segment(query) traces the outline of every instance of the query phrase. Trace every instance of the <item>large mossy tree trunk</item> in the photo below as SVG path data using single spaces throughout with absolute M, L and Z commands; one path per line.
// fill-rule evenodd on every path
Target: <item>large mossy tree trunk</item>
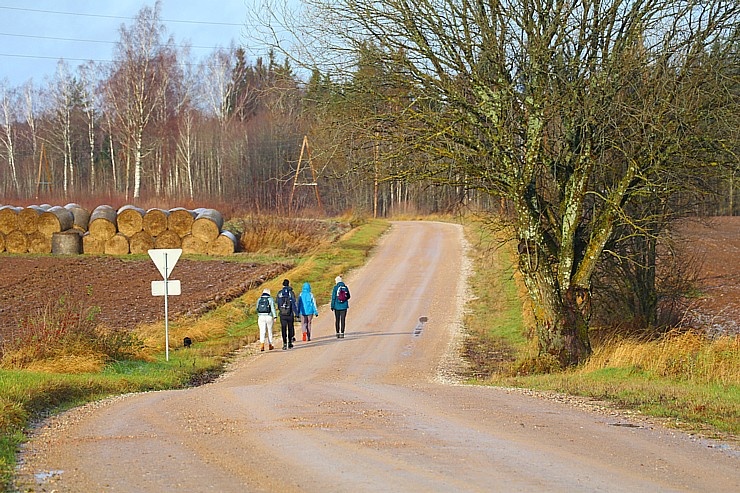
M 572 286 L 564 290 L 561 289 L 556 278 L 552 273 L 552 267 L 536 246 L 527 247 L 527 242 L 520 244 L 519 253 L 519 267 L 532 301 L 532 307 L 536 325 L 536 332 L 540 354 L 548 354 L 555 358 L 562 367 L 574 366 L 586 360 L 591 353 L 591 346 L 589 337 L 590 293 L 588 289 Z

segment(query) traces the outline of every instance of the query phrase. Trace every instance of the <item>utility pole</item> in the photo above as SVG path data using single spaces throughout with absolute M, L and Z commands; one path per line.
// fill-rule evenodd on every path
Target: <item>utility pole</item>
M 313 186 L 314 188 L 318 206 L 322 211 L 323 209 L 319 193 L 316 172 L 311 159 L 310 149 L 307 136 L 304 137 L 300 153 L 290 197 L 290 207 L 292 210 L 293 204 L 293 200 L 296 188 L 299 186 Z M 308 163 L 311 173 L 311 182 L 299 182 L 301 167 L 303 161 L 304 153 L 306 154 Z
M 42 143 L 40 154 L 37 178 L 36 199 L 39 200 L 40 191 L 43 184 L 46 192 L 50 194 L 52 191 L 51 174 L 49 162 L 45 150 L 45 146 L 43 142 Z M 45 181 L 42 181 L 42 173 L 43 175 Z

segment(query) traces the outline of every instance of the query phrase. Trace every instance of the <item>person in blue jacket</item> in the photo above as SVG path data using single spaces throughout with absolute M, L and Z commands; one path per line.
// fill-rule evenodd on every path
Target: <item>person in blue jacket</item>
M 315 298 L 311 290 L 311 285 L 306 281 L 303 285 L 301 293 L 298 297 L 297 304 L 298 313 L 301 318 L 302 325 L 303 341 L 311 341 L 311 323 L 314 316 L 318 317 L 318 311 Z
M 334 313 L 335 317 L 335 322 L 336 338 L 344 338 L 346 321 L 346 316 L 349 305 L 350 293 L 349 289 L 343 281 L 341 276 L 336 276 L 335 281 L 336 283 L 332 291 L 331 304 L 331 309 Z

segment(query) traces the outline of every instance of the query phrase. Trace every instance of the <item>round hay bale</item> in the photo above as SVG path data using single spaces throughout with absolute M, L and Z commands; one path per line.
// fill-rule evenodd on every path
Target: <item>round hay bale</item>
M 106 240 L 93 236 L 88 232 L 83 234 L 82 239 L 83 253 L 88 254 L 104 254 L 105 244 Z
M 180 238 L 178 234 L 173 231 L 167 230 L 155 238 L 155 248 L 160 249 L 181 248 L 182 243 Z
M 7 234 L 5 238 L 5 248 L 8 253 L 27 253 L 28 249 L 28 239 L 26 235 L 17 229 Z
M 191 234 L 188 234 L 182 238 L 182 243 L 181 247 L 183 251 L 183 254 L 207 254 L 207 248 L 206 243 L 202 240 L 196 237 Z
M 17 229 L 26 234 L 30 234 L 38 231 L 39 220 L 40 216 L 44 213 L 44 209 L 36 205 L 32 205 L 21 209 L 18 213 L 18 225 Z
M 80 232 L 71 228 L 70 230 L 62 232 L 53 233 L 51 239 L 51 253 L 69 255 L 82 253 L 82 236 Z
M 0 232 L 7 235 L 13 231 L 18 229 L 18 212 L 23 209 L 7 205 L 0 207 Z
M 5 235 L 2 233 L 0 233 L 0 253 L 4 252 L 5 250 Z
M 229 231 L 223 231 L 216 239 L 207 245 L 207 253 L 210 255 L 229 255 L 234 254 L 237 250 L 238 243 L 234 234 Z
M 221 214 L 214 209 L 205 209 L 198 214 L 192 226 L 192 234 L 207 243 L 214 241 L 220 235 L 223 224 L 223 218 Z
M 154 239 L 150 234 L 145 231 L 139 231 L 129 238 L 130 253 L 135 254 L 146 254 L 149 250 L 154 248 L 155 243 Z
M 184 208 L 173 208 L 169 212 L 167 229 L 174 231 L 182 238 L 183 238 L 187 235 L 191 234 L 192 226 L 196 216 L 196 212 L 188 210 Z
M 116 234 L 117 230 L 116 223 L 116 210 L 108 205 L 100 205 L 94 209 L 90 216 L 90 219 L 88 228 L 90 235 L 105 242 Z
M 104 247 L 104 253 L 110 255 L 127 255 L 130 250 L 129 241 L 126 236 L 119 232 L 107 240 L 106 241 Z
M 125 205 L 118 209 L 117 218 L 117 226 L 119 232 L 130 238 L 135 234 L 143 230 L 143 219 L 145 212 L 143 209 L 132 205 Z
M 27 248 L 29 253 L 47 254 L 52 252 L 52 247 L 51 236 L 38 231 L 31 233 L 26 235 L 28 239 L 28 244 Z
M 38 225 L 38 231 L 45 235 L 50 239 L 53 233 L 64 231 L 72 228 L 74 222 L 73 213 L 61 206 L 53 206 L 39 216 Z
M 150 234 L 152 237 L 156 237 L 163 233 L 167 228 L 167 220 L 169 212 L 162 209 L 154 208 L 147 210 L 143 218 L 143 230 Z
M 68 204 L 64 206 L 68 210 L 73 214 L 73 229 L 84 232 L 88 230 L 90 218 L 90 213 L 88 210 L 81 207 L 76 204 Z

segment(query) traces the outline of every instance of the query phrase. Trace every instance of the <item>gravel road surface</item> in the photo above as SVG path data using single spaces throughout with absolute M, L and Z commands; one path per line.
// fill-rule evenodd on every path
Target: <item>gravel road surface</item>
M 514 491 L 585 492 L 740 491 L 740 457 L 733 449 L 693 438 L 638 419 L 576 406 L 569 400 L 546 399 L 520 391 L 455 384 L 451 378 L 466 287 L 465 247 L 460 226 L 428 222 L 396 222 L 365 267 L 344 277 L 352 292 L 345 339 L 336 339 L 329 307 L 321 307 L 312 342 L 297 342 L 295 349 L 268 351 L 261 353 L 246 347 L 227 374 L 213 383 L 192 389 L 130 395 L 87 406 L 50 419 L 25 449 L 18 477 L 21 491 L 93 492 L 243 492 L 247 491 L 314 492 L 510 492 Z

